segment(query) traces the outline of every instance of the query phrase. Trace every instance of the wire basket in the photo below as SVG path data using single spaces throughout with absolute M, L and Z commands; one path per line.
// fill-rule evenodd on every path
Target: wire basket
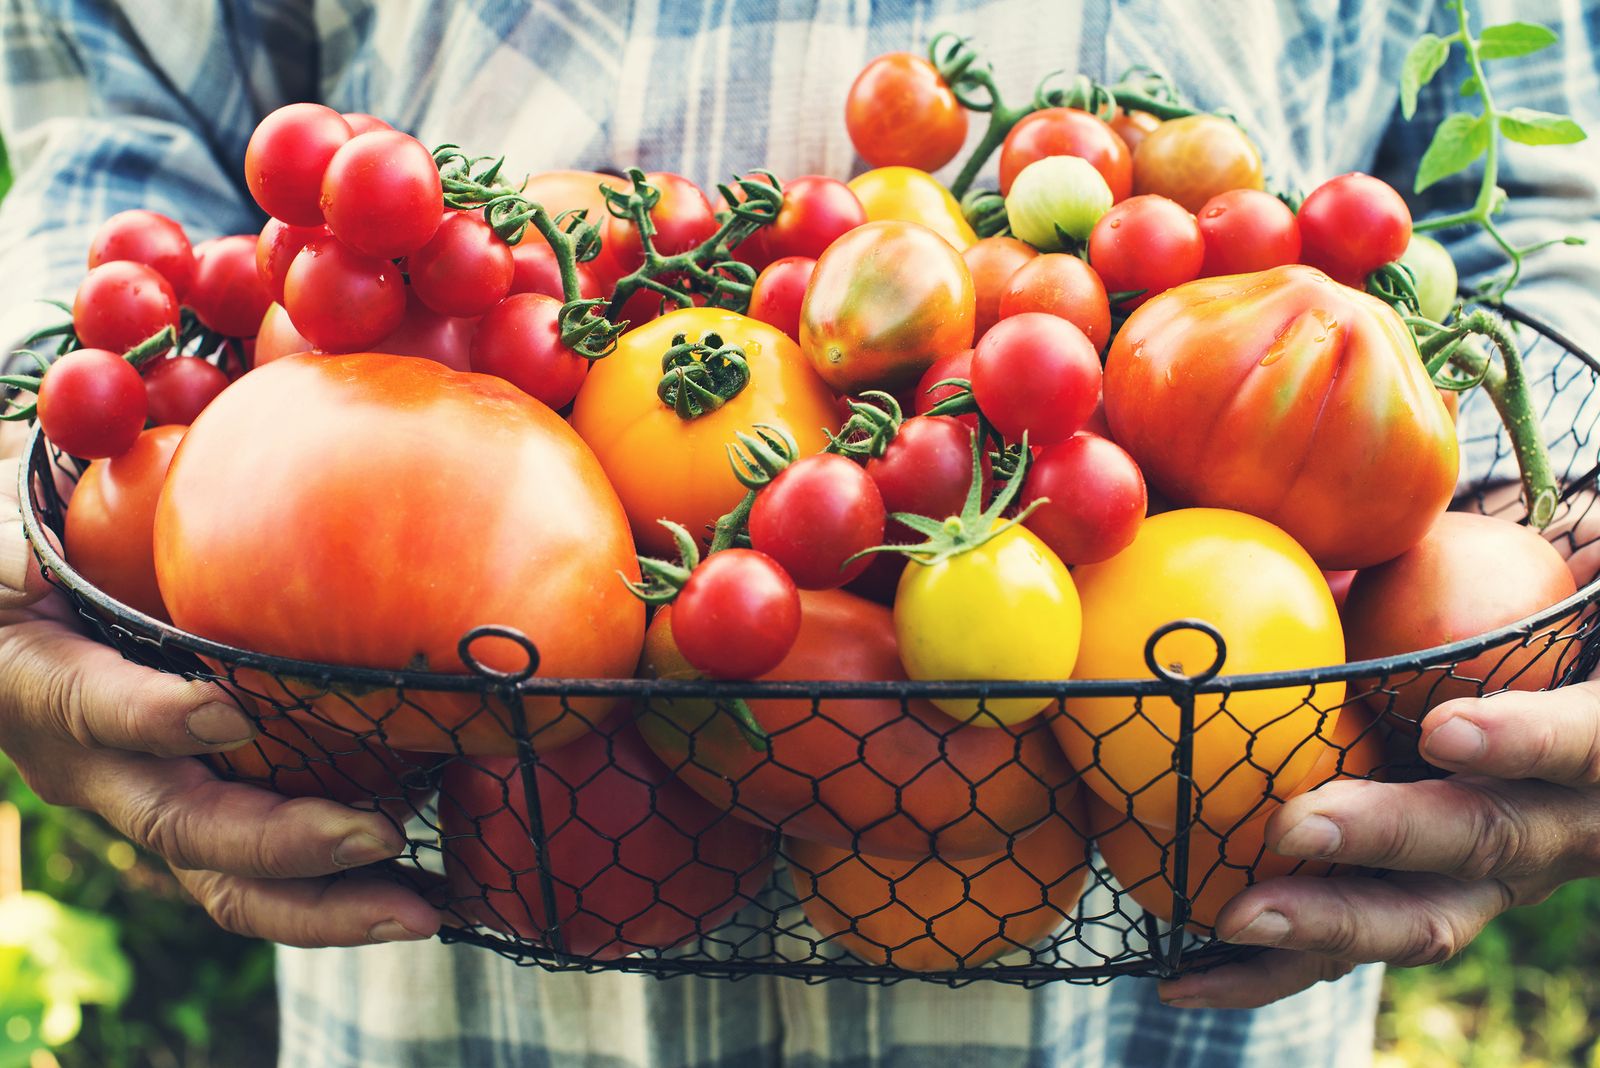
M 222 684 L 259 720 L 257 743 L 212 761 L 221 773 L 281 790 L 379 808 L 407 828 L 408 853 L 382 870 L 421 889 L 455 920 L 440 935 L 547 968 L 872 981 L 1102 982 L 1118 975 L 1169 976 L 1251 952 L 1216 941 L 1209 928 L 1223 902 L 1258 878 L 1327 868 L 1271 855 L 1261 843 L 1266 815 L 1301 781 L 1314 786 L 1337 775 L 1407 779 L 1432 774 L 1408 743 L 1417 716 L 1440 699 L 1508 688 L 1542 689 L 1586 678 L 1600 656 L 1595 605 L 1600 579 L 1536 616 L 1469 640 L 1405 656 L 1309 670 L 1228 677 L 1222 637 L 1203 620 L 1174 620 L 1146 641 L 1147 678 L 1006 683 L 541 679 L 534 644 L 508 628 L 480 626 L 460 639 L 467 675 L 368 669 L 288 660 L 211 642 L 129 609 L 84 581 L 54 548 L 79 466 L 34 433 L 23 472 L 23 526 L 49 578 L 74 604 L 86 630 L 146 666 Z M 1507 308 L 1525 335 L 1526 362 L 1563 483 L 1562 507 L 1546 534 L 1571 554 L 1596 538 L 1587 520 L 1600 463 L 1600 362 L 1554 332 Z M 1462 411 L 1464 466 L 1479 477 L 1461 488 L 1461 501 L 1518 518 L 1515 460 L 1486 398 L 1470 393 Z M 930 698 L 1047 698 L 1044 713 L 1010 729 L 961 723 L 931 708 Z M 1118 783 L 1098 757 L 1125 730 L 1146 746 L 1157 770 L 1147 781 Z M 1242 757 L 1196 778 L 1196 732 L 1233 732 Z M 1212 662 L 1191 675 L 1165 662 L 1160 645 L 1181 630 L 1192 662 L 1195 641 L 1211 640 Z M 494 670 L 473 654 L 484 642 L 516 643 L 527 662 L 515 673 Z M 1092 735 L 1073 713 L 1084 701 L 1121 702 L 1114 726 Z M 735 699 L 746 701 L 768 732 L 766 749 L 752 748 L 729 713 Z M 1057 742 L 1076 731 L 1091 757 L 1070 766 Z M 480 757 L 486 737 L 514 756 Z

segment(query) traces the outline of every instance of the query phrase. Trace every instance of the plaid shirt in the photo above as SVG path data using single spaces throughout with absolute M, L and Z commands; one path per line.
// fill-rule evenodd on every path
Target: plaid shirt
M 1309 188 L 1330 175 L 1365 168 L 1409 190 L 1416 160 L 1464 73 L 1456 59 L 1424 94 L 1416 122 L 1402 123 L 1394 106 L 1402 56 L 1421 31 L 1454 32 L 1453 16 L 1434 0 L 1083 0 L 466 0 L 258 0 L 166 0 L 119 5 L 88 0 L 0 0 L 0 121 L 19 174 L 0 216 L 0 338 L 14 338 L 39 321 L 34 296 L 70 296 L 93 228 L 115 210 L 142 205 L 179 218 L 196 237 L 253 230 L 263 221 L 242 188 L 241 157 L 254 121 L 277 105 L 302 98 L 377 114 L 431 142 L 510 152 L 511 171 L 611 165 L 677 170 L 704 184 L 761 164 L 785 175 L 859 170 L 841 123 L 843 94 L 865 59 L 889 49 L 918 49 L 941 28 L 975 36 L 1011 98 L 1022 99 L 1040 73 L 1065 68 L 1107 79 L 1138 63 L 1164 70 L 1201 106 L 1230 108 L 1258 140 L 1279 185 Z M 1172 1011 L 1159 1004 L 1152 981 L 1119 980 L 1100 987 L 978 984 L 957 990 L 909 981 L 889 988 L 758 979 L 735 982 L 543 973 L 470 948 L 425 944 L 279 953 L 284 1065 L 348 1068 L 543 1065 L 650 1068 L 726 1065 L 1201 1066 L 1357 1065 L 1368 1062 L 1381 970 L 1373 966 L 1256 1012 Z M 1600 140 L 1562 149 L 1506 148 L 1502 182 L 1514 197 L 1503 230 L 1519 246 L 1565 231 L 1587 235 L 1589 248 L 1554 248 L 1535 257 L 1517 300 L 1600 352 Z M 1492 67 L 1491 81 L 1501 102 L 1569 113 L 1600 136 L 1600 6 L 1593 0 L 1478 0 L 1479 25 L 1516 18 L 1555 25 L 1563 47 Z M 1412 202 L 1417 214 L 1470 203 L 1477 178 L 1461 177 Z M 1485 239 L 1451 247 L 1466 277 L 1497 263 Z

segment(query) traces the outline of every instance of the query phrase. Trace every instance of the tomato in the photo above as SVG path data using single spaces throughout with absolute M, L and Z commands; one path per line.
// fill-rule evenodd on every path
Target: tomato
M 340 241 L 362 255 L 385 260 L 406 256 L 422 248 L 433 236 L 441 223 L 442 187 L 439 172 L 428 149 L 411 136 L 394 130 L 373 130 L 353 137 L 334 154 L 321 181 L 321 207 L 329 229 Z
M 1076 673 L 1083 679 L 1146 679 L 1145 642 L 1156 629 L 1173 620 L 1195 618 L 1215 626 L 1226 642 L 1227 675 L 1320 667 L 1343 662 L 1344 643 L 1331 593 L 1311 558 L 1284 532 L 1253 516 L 1216 509 L 1184 509 L 1146 518 L 1130 547 L 1105 562 L 1080 566 L 1074 573 L 1082 599 L 1084 626 Z M 1311 689 L 1301 686 L 1196 695 L 1192 773 L 1205 815 L 1230 822 L 1248 814 L 1270 791 L 1289 789 L 1306 779 L 1317 753 L 1308 743 L 1324 719 L 1332 726 L 1345 692 L 1344 682 L 1327 682 Z M 1178 793 L 1173 744 L 1179 733 L 1179 708 L 1169 697 L 1073 699 L 1052 724 L 1065 752 L 1092 789 L 1118 808 L 1131 804 L 1134 817 L 1147 826 L 1171 828 L 1176 818 Z M 1163 637 L 1157 650 L 1160 661 L 1193 673 L 1203 672 L 1214 660 L 1214 644 L 1205 634 L 1185 629 Z
M 72 311 L 73 326 L 80 344 L 86 348 L 107 349 L 119 354 L 128 351 L 165 328 L 179 329 L 180 321 L 179 304 L 169 283 L 154 269 L 142 264 L 125 261 L 112 261 L 91 269 L 80 284 L 74 299 Z
M 1036 947 L 1069 921 L 1088 879 L 1087 821 L 1076 790 L 1067 808 L 997 854 L 960 861 L 934 855 L 898 861 L 797 839 L 786 839 L 784 849 L 795 890 L 809 922 L 825 939 L 839 943 L 860 960 L 916 972 L 934 972 L 976 967 L 1012 951 Z
M 1351 173 L 1332 179 L 1315 189 L 1302 202 L 1298 215 L 1304 261 L 1352 287 L 1362 288 L 1367 274 L 1384 264 L 1400 259 L 1406 251 L 1412 232 L 1411 214 L 1402 196 L 1384 181 L 1362 173 Z
M 1202 276 L 1250 273 L 1299 261 L 1301 245 L 1299 227 L 1293 212 L 1278 198 L 1261 190 L 1239 189 L 1221 193 L 1207 201 L 1197 217 L 1205 248 Z
M 199 357 L 187 356 L 171 356 L 153 360 L 142 368 L 147 400 L 147 419 L 152 426 L 172 425 L 187 426 L 229 383 L 227 375 L 216 366 Z
M 92 270 L 104 262 L 129 261 L 148 266 L 164 277 L 178 299 L 183 299 L 194 276 L 195 264 L 192 246 L 182 226 L 166 216 L 151 211 L 133 209 L 115 213 L 101 225 L 90 242 L 87 267 Z
M 924 373 L 915 390 L 914 407 L 918 415 L 925 414 L 942 401 L 956 394 L 960 390 L 955 386 L 935 386 L 941 381 L 957 378 L 970 380 L 974 349 L 967 349 L 935 361 Z M 970 430 L 977 429 L 977 414 L 967 413 L 953 417 Z
M 438 758 L 431 755 L 396 751 L 311 722 L 277 714 L 260 721 L 260 732 L 251 744 L 228 752 L 208 754 L 204 760 L 222 777 L 257 785 L 287 797 L 321 797 L 358 807 L 392 809 L 395 817 L 404 818 L 431 793 L 430 774 Z
M 335 238 L 311 242 L 295 257 L 286 276 L 284 307 L 295 329 L 320 349 L 332 352 L 351 352 L 376 344 L 400 326 L 406 312 L 406 290 L 399 268 L 386 260 L 362 255 Z
M 1130 153 L 1130 173 L 1131 171 L 1131 156 L 1148 136 L 1162 124 L 1162 120 L 1150 113 L 1141 111 L 1127 111 L 1118 109 L 1118 114 L 1110 120 L 1109 124 L 1113 132 L 1121 138 Z
M 735 257 L 760 269 L 779 259 L 794 257 L 818 258 L 839 236 L 868 221 L 865 209 L 847 184 L 829 177 L 808 174 L 783 183 L 782 205 L 775 219 L 757 231 L 736 248 Z
M 353 136 L 352 128 L 338 112 L 316 103 L 290 103 L 271 112 L 255 127 L 245 152 L 245 180 L 257 204 L 271 216 L 297 226 L 319 226 L 325 221 L 320 200 L 323 180 L 332 158 Z
M 481 319 L 471 341 L 471 370 L 500 377 L 557 410 L 572 402 L 589 371 L 590 362 L 561 344 L 559 318 L 562 305 L 557 299 L 539 294 L 517 294 L 504 300 Z
M 690 180 L 674 173 L 656 172 L 646 175 L 646 181 L 660 193 L 659 200 L 650 213 L 655 230 L 651 244 L 660 255 L 669 256 L 687 252 L 700 245 L 717 231 L 719 224 L 712 206 L 703 192 Z M 607 214 L 605 218 L 603 245 L 609 245 L 611 258 L 623 275 L 633 271 L 643 264 L 643 250 L 638 231 L 632 221 Z
M 1474 637 L 1516 622 L 1563 601 L 1576 592 L 1574 578 L 1557 549 L 1535 531 L 1506 519 L 1467 512 L 1445 512 L 1419 543 L 1391 561 L 1361 570 L 1351 584 L 1343 614 L 1350 660 L 1367 660 L 1414 652 Z M 1568 664 L 1575 615 L 1547 625 L 1525 640 L 1520 635 L 1465 660 L 1447 658 L 1442 665 L 1422 672 L 1401 671 L 1371 683 L 1384 689 L 1367 697 L 1370 705 L 1414 726 L 1433 707 L 1447 700 L 1506 689 L 1531 691 L 1552 687 Z
M 816 266 L 816 260 L 803 257 L 787 257 L 775 261 L 763 268 L 752 289 L 748 313 L 750 317 L 777 327 L 798 343 L 801 309 L 805 292 Z
M 753 549 L 728 548 L 711 556 L 696 567 L 674 601 L 677 643 L 685 659 L 698 670 L 716 678 L 751 679 L 773 670 L 787 655 L 799 633 L 801 609 L 796 584 L 773 558 Z
M 1261 157 L 1256 145 L 1236 123 L 1216 115 L 1198 114 L 1165 121 L 1141 142 L 1132 159 L 1133 193 L 1165 196 L 1192 212 L 1198 212 L 1213 196 L 1235 189 L 1263 189 L 1264 181 Z
M 1008 441 L 1019 442 L 1026 433 L 1031 444 L 1046 445 L 1066 440 L 1078 431 L 1100 403 L 1102 372 L 1098 354 L 1088 338 L 1067 320 L 1043 313 L 1031 312 L 1014 315 L 997 324 L 977 345 L 971 366 L 971 388 L 981 411 Z
M 913 223 L 870 222 L 838 239 L 818 261 L 802 305 L 800 347 L 817 373 L 838 393 L 852 393 L 871 388 L 897 390 L 913 384 L 934 360 L 972 347 L 976 300 L 971 277 L 959 253 L 930 229 Z
M 258 329 L 253 366 L 262 366 L 284 356 L 313 351 L 315 347 L 296 330 L 287 313 L 279 304 L 273 303 L 267 310 Z
M 535 240 L 525 239 L 511 250 L 513 262 L 513 276 L 509 292 L 513 294 L 524 293 L 539 293 L 565 302 L 565 295 L 558 262 L 552 249 L 533 231 Z M 603 293 L 601 285 L 589 263 L 575 264 L 580 298 L 587 299 L 599 298 Z
M 1222 908 L 1247 887 L 1265 879 L 1288 875 L 1321 876 L 1336 873 L 1335 865 L 1284 856 L 1264 847 L 1266 822 L 1282 803 L 1276 796 L 1262 801 L 1255 812 L 1243 820 L 1200 815 L 1189 831 L 1185 892 L 1190 904 L 1189 929 L 1210 935 Z M 1110 805 L 1091 794 L 1087 813 L 1101 857 L 1119 884 L 1139 906 L 1170 923 L 1174 906 L 1175 837 L 1171 829 L 1148 828 L 1127 816 L 1125 803 Z M 1358 708 L 1346 708 L 1333 727 L 1318 734 L 1314 741 L 1316 761 L 1304 784 L 1286 796 L 1296 795 L 1335 779 L 1368 777 L 1384 763 L 1381 736 L 1371 717 Z
M 568 211 L 584 211 L 586 222 L 597 225 L 604 240 L 609 214 L 607 204 L 601 191 L 602 186 L 626 189 L 631 187 L 629 180 L 619 176 L 585 171 L 551 171 L 530 176 L 522 188 L 522 195 L 546 208 L 553 219 Z M 615 260 L 611 248 L 603 240 L 598 255 L 584 265 L 594 274 L 599 285 L 608 288 L 629 270 Z M 545 245 L 544 238 L 531 225 L 524 233 L 519 245 Z
M 472 317 L 482 315 L 506 297 L 510 290 L 514 274 L 514 261 L 511 248 L 499 238 L 480 215 L 452 211 L 447 213 L 432 238 L 407 258 L 407 268 L 411 289 L 423 303 L 440 314 L 456 317 Z
M 1353 570 L 1325 571 L 1323 573 L 1336 604 L 1342 612 L 1354 577 L 1358 572 Z
M 1095 225 L 1113 206 L 1112 191 L 1098 171 L 1082 158 L 1068 156 L 1050 156 L 1030 163 L 1017 177 L 1005 199 L 1005 207 L 1012 233 L 1041 252 L 1057 252 L 1072 248 L 1088 238 Z
M 887 511 L 918 514 L 937 518 L 956 515 L 961 511 L 972 482 L 971 430 L 956 419 L 948 416 L 917 416 L 906 420 L 882 456 L 870 459 L 865 468 L 878 487 Z M 888 530 L 894 542 L 916 541 L 903 526 L 891 522 Z M 990 464 L 986 453 L 982 459 L 985 482 L 990 478 Z
M 1078 257 L 1065 254 L 1045 254 L 1025 264 L 1013 274 L 1001 293 L 998 312 L 1001 319 L 1028 312 L 1043 312 L 1061 317 L 1079 328 L 1098 350 L 1103 350 L 1111 338 L 1111 312 L 1106 287 L 1092 268 Z
M 1000 319 L 999 306 L 1001 297 L 1009 281 L 1021 267 L 1039 255 L 1035 250 L 1025 242 L 1009 237 L 997 236 L 980 240 L 965 250 L 962 255 L 972 278 L 975 294 L 975 338 L 980 339 Z
M 1085 159 L 1103 176 L 1115 202 L 1126 198 L 1132 190 L 1132 162 L 1127 146 L 1106 123 L 1090 113 L 1074 108 L 1057 107 L 1041 109 L 1025 117 L 1012 128 L 1001 147 L 999 161 L 999 181 L 1001 194 L 1009 194 L 1016 177 L 1033 161 L 1052 156 L 1071 156 Z
M 857 153 L 873 167 L 900 165 L 933 171 L 952 161 L 963 146 L 967 135 L 967 113 L 936 68 L 927 59 L 904 51 L 880 56 L 868 63 L 853 83 L 846 98 L 846 128 Z
M 752 547 L 772 557 L 802 589 L 830 589 L 845 585 L 865 571 L 870 559 L 856 555 L 883 542 L 886 511 L 876 483 L 859 464 L 838 455 L 822 454 L 797 460 L 758 493 L 750 514 L 749 530 Z
M 638 716 L 639 729 L 656 754 L 691 788 L 734 815 L 812 841 L 905 860 L 933 853 L 952 860 L 991 855 L 1063 807 L 1076 791 L 1073 774 L 1048 731 L 1040 722 L 1015 728 L 955 724 L 924 700 L 888 697 L 855 699 L 750 699 L 749 711 L 767 735 L 767 750 L 752 749 L 731 715 L 711 700 L 651 697 Z M 802 591 L 802 624 L 793 650 L 765 681 L 892 681 L 904 679 L 889 609 L 842 591 Z M 656 613 L 648 632 L 641 676 L 671 679 L 697 677 L 675 645 L 671 608 Z
M 186 301 L 204 325 L 216 332 L 228 337 L 252 337 L 272 299 L 257 269 L 257 236 L 246 234 L 217 238 L 197 254 L 196 274 Z
M 121 455 L 134 445 L 146 420 L 147 404 L 144 385 L 136 369 L 120 355 L 105 349 L 83 348 L 69 353 L 55 361 L 43 374 L 37 397 L 38 421 L 44 433 L 57 447 L 74 456 L 92 460 Z
M 269 219 L 258 236 L 256 248 L 256 267 L 259 278 L 274 302 L 282 303 L 285 278 L 295 256 L 311 241 L 332 236 L 325 226 L 307 227 L 294 226 L 275 219 Z
M 1361 568 L 1392 558 L 1418 542 L 1447 506 L 1457 485 L 1458 453 L 1454 427 L 1418 356 L 1412 336 L 1396 313 L 1377 299 L 1336 284 L 1316 269 L 1291 264 L 1262 273 L 1196 281 L 1153 299 L 1130 317 L 1111 346 L 1105 377 L 1106 415 L 1115 440 L 1136 459 L 1151 487 L 1177 503 L 1231 508 L 1257 514 L 1285 529 L 1327 569 Z
M 1146 515 L 1148 500 L 1143 477 L 1132 457 L 1113 442 L 1092 433 L 1080 432 L 1066 440 L 1039 450 L 1030 467 L 1019 503 L 1023 508 L 1038 499 L 1046 501 L 1026 517 L 1025 524 L 1065 563 L 1073 565 L 1096 563 L 1113 557 L 1132 543 Z
M 453 370 L 464 371 L 469 369 L 469 352 L 481 319 L 445 316 L 431 310 L 418 299 L 408 287 L 405 313 L 398 326 L 373 346 L 373 351 L 394 355 L 417 356 L 434 360 Z
M 932 229 L 959 251 L 963 251 L 978 240 L 955 199 L 945 187 L 925 171 L 907 167 L 884 167 L 865 172 L 847 183 L 862 205 L 870 222 L 900 221 L 918 223 Z
M 1400 262 L 1411 270 L 1420 304 L 1420 315 L 1440 323 L 1448 316 L 1456 301 L 1459 278 L 1455 264 L 1448 251 L 1436 240 L 1425 234 L 1413 233 Z
M 623 503 L 642 551 L 661 557 L 675 552 L 674 540 L 656 521 L 670 518 L 700 536 L 741 500 L 747 490 L 735 479 L 725 447 L 760 422 L 780 428 L 794 438 L 801 456 L 821 451 L 827 444 L 825 428 L 836 429 L 840 421 L 834 396 L 806 363 L 794 342 L 770 326 L 722 309 L 678 309 L 624 335 L 613 355 L 593 364 L 576 399 L 570 422 L 595 453 Z M 710 338 L 742 348 L 750 371 L 748 384 L 718 409 L 686 421 L 657 396 L 663 358 L 679 335 L 695 343 Z
M 66 518 L 65 547 L 68 560 L 83 577 L 119 602 L 164 622 L 168 617 L 157 586 L 153 556 L 153 529 L 158 497 L 173 454 L 186 429 L 180 426 L 161 426 L 141 432 L 132 447 L 112 459 L 99 459 L 90 464 L 77 484 Z
M 466 920 L 547 945 L 553 941 L 548 918 L 553 910 L 563 949 L 578 956 L 609 960 L 643 949 L 666 949 L 718 928 L 759 893 L 772 869 L 772 834 L 724 815 L 679 783 L 641 743 L 633 726 L 618 718 L 609 731 L 596 731 L 552 754 L 541 754 L 537 768 L 521 771 L 513 759 L 452 762 L 444 771 L 439 800 L 444 865 L 453 900 L 451 909 Z M 544 867 L 531 835 L 523 775 L 535 776 L 540 820 L 545 832 Z M 542 882 L 549 877 L 553 900 L 546 897 Z
M 1127 200 L 1108 211 L 1095 226 L 1089 240 L 1089 260 L 1110 293 L 1137 292 L 1118 303 L 1121 308 L 1132 308 L 1171 288 L 1197 278 L 1202 270 L 1206 248 L 1199 223 L 1189 212 L 1175 202 L 1160 196 L 1143 194 Z
M 535 644 L 544 676 L 617 678 L 631 674 L 643 636 L 643 608 L 617 578 L 639 574 L 623 511 L 593 455 L 559 417 L 508 384 L 410 357 L 353 354 L 284 357 L 243 376 L 195 420 L 173 463 L 156 513 L 155 556 L 161 592 L 176 625 L 199 635 L 271 655 L 390 670 L 467 671 L 456 646 L 466 632 L 488 620 L 519 629 Z M 504 706 L 469 692 L 395 692 L 251 678 L 248 689 L 310 708 L 302 715 L 412 751 L 515 753 Z M 586 731 L 602 706 L 588 700 L 528 697 L 522 707 L 541 752 Z M 483 639 L 472 648 L 477 660 L 501 671 L 525 665 L 524 652 L 503 639 Z
M 358 112 L 341 113 L 354 134 L 359 134 L 375 130 L 392 130 L 393 126 L 387 122 L 371 114 Z

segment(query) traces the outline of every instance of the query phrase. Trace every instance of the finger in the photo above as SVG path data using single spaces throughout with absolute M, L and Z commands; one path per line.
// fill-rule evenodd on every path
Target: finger
M 20 608 L 37 601 L 48 593 L 50 588 L 38 566 L 37 560 L 24 534 L 18 496 L 20 467 L 17 459 L 0 460 L 0 610 Z
M 87 746 L 134 750 L 166 756 L 224 751 L 245 745 L 256 736 L 256 726 L 221 687 L 133 664 L 111 648 L 88 639 L 53 621 L 39 620 L 0 627 L 0 693 L 10 694 L 18 715 L 32 716 L 37 723 Z
M 1300 992 L 1320 982 L 1336 980 L 1353 970 L 1354 964 L 1311 953 L 1287 950 L 1270 950 L 1245 961 L 1220 966 L 1204 972 L 1158 983 L 1158 994 L 1164 1003 L 1177 1008 L 1216 1008 L 1239 1009 L 1259 1008 Z
M 1452 700 L 1436 707 L 1424 719 L 1420 741 L 1421 753 L 1432 763 L 1447 770 L 1471 772 L 1506 779 L 1535 778 L 1571 785 L 1600 785 L 1600 683 L 1588 682 L 1541 692 L 1508 691 L 1485 698 Z
M 1437 875 L 1406 875 L 1388 879 L 1283 877 L 1264 881 L 1234 898 L 1217 917 L 1216 934 L 1225 941 L 1315 953 L 1348 962 L 1383 961 L 1402 966 L 1434 964 L 1452 957 L 1477 935 L 1488 921 L 1512 905 L 1510 890 L 1498 880 L 1464 882 Z
M 1343 779 L 1291 799 L 1268 819 L 1264 834 L 1267 847 L 1286 856 L 1339 861 L 1359 866 L 1445 874 L 1458 879 L 1508 878 L 1556 872 L 1600 837 L 1600 806 L 1569 788 L 1541 782 L 1513 782 L 1461 776 L 1403 784 Z
M 260 880 L 208 871 L 174 870 L 181 883 L 219 925 L 236 934 L 307 948 L 421 940 L 437 934 L 442 915 L 419 896 L 395 883 L 377 879 L 326 879 Z

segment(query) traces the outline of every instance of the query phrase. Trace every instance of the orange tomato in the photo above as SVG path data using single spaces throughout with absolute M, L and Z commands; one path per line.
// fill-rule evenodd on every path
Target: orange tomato
M 1237 124 L 1220 116 L 1202 114 L 1176 118 L 1160 124 L 1139 143 L 1133 155 L 1133 192 L 1137 194 L 1157 194 L 1176 201 L 1192 213 L 1198 213 L 1213 196 L 1235 189 L 1264 189 L 1264 177 L 1259 149 Z
M 1040 254 L 1030 246 L 1016 238 L 996 236 L 979 240 L 961 253 L 973 280 L 976 312 L 974 338 L 979 339 L 1000 317 L 1001 298 L 1011 279 L 1022 266 Z
M 1156 129 L 1161 125 L 1162 120 L 1150 113 L 1141 111 L 1123 111 L 1119 109 L 1118 114 L 1110 120 L 1111 129 L 1124 141 L 1130 154 L 1135 153 L 1142 142 Z

